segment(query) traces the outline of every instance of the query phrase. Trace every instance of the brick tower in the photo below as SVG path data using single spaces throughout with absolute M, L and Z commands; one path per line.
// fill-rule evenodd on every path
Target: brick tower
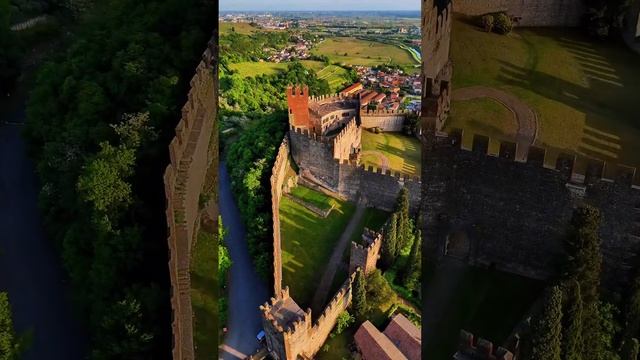
M 312 127 L 309 111 L 309 90 L 308 86 L 298 87 L 289 86 L 287 89 L 287 99 L 289 111 L 289 123 L 295 127 L 308 128 Z
M 451 30 L 452 26 L 452 7 L 451 0 L 422 0 L 422 47 L 423 65 L 422 70 L 423 82 L 422 117 L 423 133 L 435 132 L 442 129 L 448 113 L 450 105 L 452 66 L 450 55 Z

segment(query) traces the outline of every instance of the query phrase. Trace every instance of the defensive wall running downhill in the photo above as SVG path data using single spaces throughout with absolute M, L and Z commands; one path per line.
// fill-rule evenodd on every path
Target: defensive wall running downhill
M 274 165 L 272 169 L 272 175 L 270 179 L 272 211 L 273 229 L 273 243 L 274 273 L 274 294 L 280 294 L 282 291 L 282 271 L 281 248 L 281 235 L 279 213 L 280 202 L 283 194 L 283 186 L 287 170 L 289 166 L 289 152 L 288 139 L 285 137 L 279 148 Z
M 190 263 L 192 246 L 197 235 L 200 223 L 200 206 L 199 201 L 205 181 L 206 173 L 212 159 L 209 150 L 217 110 L 216 106 L 217 90 L 214 75 L 215 68 L 214 49 L 215 43 L 211 40 L 197 68 L 195 75 L 192 79 L 187 101 L 182 110 L 182 116 L 175 130 L 176 134 L 169 147 L 170 161 L 164 175 L 165 192 L 167 205 L 166 212 L 168 231 L 168 242 L 170 253 L 169 265 L 171 286 L 171 304 L 173 315 L 172 328 L 174 344 L 173 349 L 173 359 L 194 359 L 193 328 L 193 315 L 191 303 Z
M 470 264 L 488 266 L 533 278 L 543 279 L 553 274 L 562 258 L 563 240 L 567 235 L 569 223 L 574 208 L 583 203 L 592 204 L 601 210 L 603 217 L 601 229 L 604 277 L 614 288 L 626 279 L 633 264 L 633 259 L 640 249 L 640 177 L 634 168 L 621 165 L 610 165 L 603 162 L 574 155 L 560 154 L 535 147 L 530 148 L 526 159 L 514 160 L 518 144 L 507 142 L 497 142 L 485 137 L 455 131 L 450 134 L 427 134 L 424 148 L 422 213 L 426 216 L 424 226 L 426 254 L 438 258 L 453 250 L 457 257 L 467 259 Z
M 453 12 L 474 16 L 497 12 L 505 12 L 516 19 L 514 25 L 519 26 L 537 27 L 550 26 L 578 26 L 586 10 L 583 0 L 455 0 L 453 3 Z

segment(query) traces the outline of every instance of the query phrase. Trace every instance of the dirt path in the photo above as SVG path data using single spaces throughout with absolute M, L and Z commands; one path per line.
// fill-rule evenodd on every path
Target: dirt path
M 359 202 L 355 212 L 341 236 L 332 254 L 328 264 L 312 300 L 312 310 L 316 315 L 321 311 L 330 290 L 336 271 L 340 265 L 344 252 L 351 239 L 353 232 L 355 231 L 363 216 L 366 208 L 364 204 Z
M 513 112 L 518 123 L 518 131 L 516 137 L 516 141 L 518 145 L 516 159 L 521 160 L 526 159 L 529 147 L 533 145 L 537 137 L 538 129 L 538 122 L 537 117 L 533 109 L 520 99 L 514 95 L 495 88 L 480 86 L 474 86 L 458 89 L 454 89 L 453 96 L 453 101 L 461 101 L 482 98 L 490 98 L 502 104 Z
M 384 155 L 380 152 L 378 151 L 366 150 L 368 151 L 363 151 L 362 150 L 361 155 L 370 155 L 377 156 L 380 162 L 380 167 L 384 173 L 385 172 L 389 169 L 389 159 Z

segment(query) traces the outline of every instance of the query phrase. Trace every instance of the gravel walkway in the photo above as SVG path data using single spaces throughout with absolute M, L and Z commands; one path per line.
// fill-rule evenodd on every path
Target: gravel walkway
M 516 140 L 518 147 L 516 159 L 521 160 L 526 160 L 529 147 L 533 145 L 537 137 L 538 129 L 538 119 L 533 109 L 520 99 L 514 95 L 495 88 L 480 86 L 474 86 L 454 90 L 453 95 L 453 101 L 462 101 L 483 98 L 490 98 L 501 103 L 513 112 L 518 123 L 518 130 Z

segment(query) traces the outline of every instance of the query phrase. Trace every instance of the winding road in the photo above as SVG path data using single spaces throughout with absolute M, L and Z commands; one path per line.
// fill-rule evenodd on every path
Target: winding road
M 490 98 L 500 103 L 513 112 L 518 123 L 518 131 L 516 137 L 516 141 L 518 144 L 516 159 L 521 160 L 526 159 L 529 147 L 533 145 L 537 137 L 538 129 L 538 120 L 535 111 L 518 97 L 509 93 L 495 88 L 483 86 L 474 86 L 458 89 L 454 89 L 452 101 L 462 101 L 480 98 Z
M 0 99 L 0 291 L 7 291 L 13 312 L 14 325 L 18 334 L 29 334 L 30 343 L 21 360 L 75 360 L 84 358 L 88 337 L 75 317 L 69 298 L 69 291 L 61 264 L 60 256 L 43 231 L 41 215 L 37 207 L 38 187 L 33 165 L 27 156 L 25 144 L 21 136 L 22 124 L 25 118 L 24 97 L 14 93 L 12 98 Z
M 219 169 L 219 205 L 224 227 L 227 232 L 225 240 L 232 262 L 232 266 L 229 275 L 228 287 L 229 291 L 228 298 L 228 331 L 225 337 L 224 342 L 220 349 L 220 358 L 226 360 L 236 360 L 252 354 L 258 349 L 259 344 L 255 337 L 262 328 L 259 306 L 268 300 L 269 296 L 266 282 L 259 278 L 254 269 L 248 250 L 244 226 L 230 188 L 230 177 L 223 161 Z

